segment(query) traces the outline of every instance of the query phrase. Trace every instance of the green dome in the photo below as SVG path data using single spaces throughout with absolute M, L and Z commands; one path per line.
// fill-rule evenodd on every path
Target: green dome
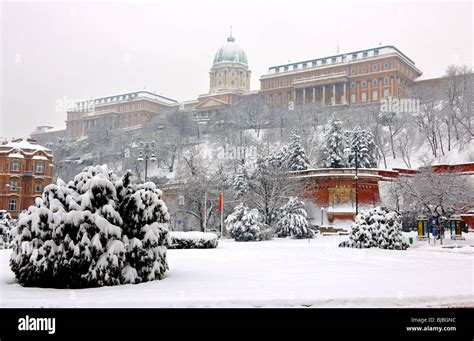
M 227 38 L 227 42 L 216 52 L 213 63 L 214 65 L 219 63 L 226 62 L 233 62 L 248 65 L 247 58 L 246 54 L 239 45 L 235 43 L 235 39 L 231 36 Z

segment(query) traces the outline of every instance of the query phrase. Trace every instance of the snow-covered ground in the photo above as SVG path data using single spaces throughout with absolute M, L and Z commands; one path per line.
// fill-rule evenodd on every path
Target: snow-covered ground
M 408 251 L 396 251 L 377 249 L 354 249 L 337 247 L 347 236 L 320 236 L 312 240 L 277 239 L 260 242 L 236 242 L 232 240 L 220 240 L 217 249 L 168 250 L 168 258 L 170 269 L 163 280 L 131 285 L 75 290 L 59 289 L 25 288 L 16 283 L 8 264 L 10 250 L 0 250 L 0 307 L 7 307 L 327 307 L 421 307 L 474 306 L 474 261 L 472 253 L 459 251 L 473 249 L 474 241 L 471 232 L 456 253 L 438 246 L 432 247 L 417 241 Z

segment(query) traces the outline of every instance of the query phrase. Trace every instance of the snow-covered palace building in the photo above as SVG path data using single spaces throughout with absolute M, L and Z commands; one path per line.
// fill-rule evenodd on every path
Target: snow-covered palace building
M 198 96 L 196 100 L 180 101 L 146 91 L 139 91 L 114 95 L 76 102 L 67 112 L 66 129 L 61 132 L 56 129 L 37 129 L 32 135 L 42 143 L 56 142 L 57 136 L 63 136 L 74 139 L 87 135 L 93 130 L 106 125 L 113 129 L 125 129 L 142 126 L 152 119 L 163 114 L 167 110 L 177 110 L 189 113 L 205 131 L 209 123 L 220 121 L 220 113 L 229 107 L 247 98 L 256 97 L 267 103 L 270 107 L 312 103 L 324 107 L 336 106 L 340 107 L 362 105 L 375 103 L 386 97 L 403 98 L 406 90 L 422 73 L 411 59 L 394 46 L 383 46 L 270 67 L 267 74 L 260 76 L 260 90 L 250 91 L 251 72 L 246 54 L 231 35 L 215 54 L 209 74 L 209 92 Z

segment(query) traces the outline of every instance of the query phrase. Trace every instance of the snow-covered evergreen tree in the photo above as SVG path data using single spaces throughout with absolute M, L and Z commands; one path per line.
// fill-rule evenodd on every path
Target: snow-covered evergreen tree
M 10 233 L 16 222 L 16 220 L 12 218 L 10 214 L 8 212 L 4 211 L 0 211 L 0 249 L 6 248 L 10 248 L 9 247 L 11 239 L 11 235 Z
M 350 142 L 348 148 L 347 156 L 348 162 L 349 167 L 356 167 L 356 153 L 358 156 L 358 167 L 363 168 L 374 168 L 378 166 L 377 153 L 377 148 L 375 143 L 374 138 L 371 132 L 367 130 L 363 130 L 357 126 L 355 130 L 347 134 Z
M 60 180 L 46 187 L 43 194 L 20 220 L 19 225 L 12 232 L 14 239 L 10 265 L 18 280 L 24 286 L 56 287 L 61 288 L 77 288 L 142 282 L 161 278 L 167 268 L 166 255 L 167 223 L 169 216 L 166 206 L 161 199 L 161 192 L 151 183 L 136 185 L 130 183 L 130 172 L 119 179 L 104 166 L 87 167 L 67 185 Z
M 257 209 L 248 210 L 250 209 L 241 203 L 235 207 L 233 212 L 227 217 L 225 221 L 227 230 L 232 237 L 237 241 L 258 241 L 262 240 L 262 225 L 259 219 L 259 213 Z
M 260 163 L 260 168 L 262 168 L 262 163 L 265 163 L 267 168 L 270 167 L 274 169 L 282 169 L 287 167 L 288 153 L 288 146 L 283 145 L 279 148 L 275 148 L 267 155 L 260 155 L 259 159 L 257 160 L 257 164 Z
M 313 233 L 309 228 L 307 218 L 307 214 L 304 208 L 304 203 L 296 197 L 290 197 L 288 201 L 285 205 L 280 208 L 279 213 L 277 224 L 276 233 L 278 237 L 285 237 L 290 236 L 293 238 L 311 238 L 315 235 Z
M 398 213 L 382 207 L 376 207 L 374 208 L 360 212 L 356 217 L 355 221 L 352 225 L 349 237 L 349 245 L 354 247 L 365 248 L 377 247 L 387 249 L 405 250 L 409 245 L 402 239 L 400 217 Z
M 234 197 L 237 198 L 241 197 L 246 193 L 248 192 L 249 188 L 249 175 L 246 168 L 244 163 L 239 162 L 236 172 L 235 177 L 233 177 L 231 185 L 234 191 Z
M 290 138 L 290 142 L 287 148 L 286 155 L 286 164 L 288 168 L 293 171 L 306 170 L 310 166 L 309 161 L 302 145 L 301 144 L 299 135 L 292 134 Z
M 345 153 L 346 145 L 346 140 L 345 135 L 342 129 L 342 123 L 334 114 L 328 123 L 327 128 L 327 133 L 325 134 L 324 143 L 320 152 L 319 159 L 319 163 L 320 167 L 327 168 L 342 168 L 347 166 Z

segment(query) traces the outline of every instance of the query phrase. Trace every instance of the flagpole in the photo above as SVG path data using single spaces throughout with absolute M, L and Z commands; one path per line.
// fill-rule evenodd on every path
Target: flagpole
M 220 236 L 222 239 L 223 235 L 223 195 L 221 191 L 220 193 L 220 216 L 221 230 Z
M 204 232 L 208 232 L 206 231 L 207 229 L 207 191 L 205 191 L 204 196 Z

